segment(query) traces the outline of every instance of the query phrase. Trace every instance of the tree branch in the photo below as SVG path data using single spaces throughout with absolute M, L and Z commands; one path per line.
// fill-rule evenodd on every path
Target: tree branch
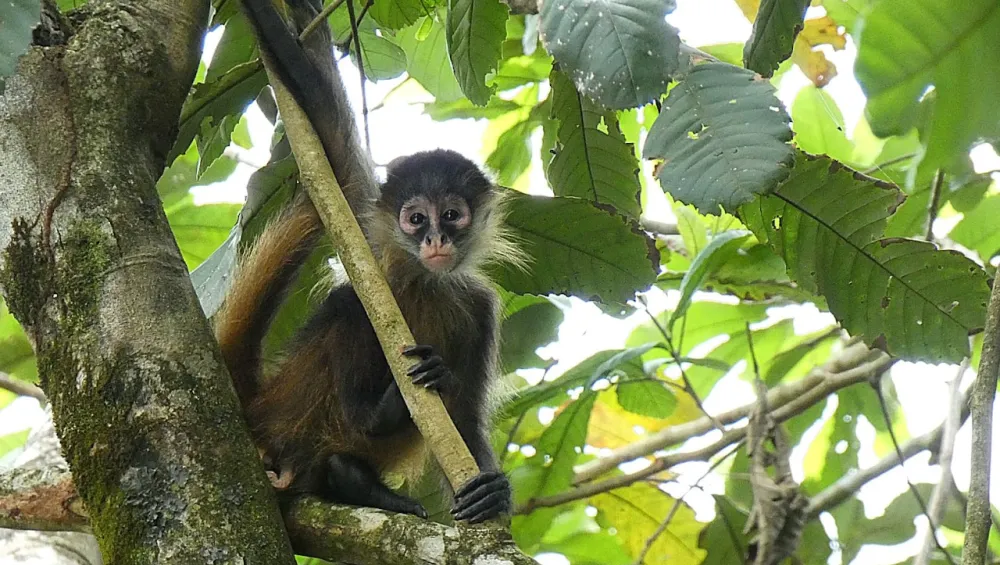
M 936 541 L 936 526 L 941 524 L 947 502 L 951 498 L 950 494 L 953 483 L 952 464 L 955 441 L 960 426 L 963 401 L 963 397 L 961 389 L 961 380 L 968 368 L 969 361 L 967 357 L 962 363 L 950 387 L 949 394 L 949 407 L 944 421 L 941 427 L 942 431 L 939 454 L 940 477 L 929 502 L 928 521 L 928 530 L 920 551 L 914 560 L 914 565 L 926 565 L 930 563 L 933 549 L 940 549 L 940 545 Z
M 6 373 L 0 371 L 0 389 L 5 389 L 19 396 L 26 396 L 34 398 L 43 403 L 47 401 L 44 391 L 34 384 L 14 378 Z
M 517 513 L 527 513 L 537 508 L 556 506 L 626 486 L 657 474 L 681 463 L 696 461 L 706 461 L 727 447 L 744 439 L 746 434 L 744 428 L 730 428 L 725 431 L 718 440 L 709 445 L 694 451 L 672 453 L 655 458 L 647 468 L 627 474 L 615 476 L 602 481 L 588 483 L 574 489 L 554 495 L 532 499 L 517 509 Z M 883 352 L 869 349 L 860 343 L 865 352 L 864 363 L 838 374 L 822 377 L 820 383 L 780 406 L 772 405 L 772 417 L 776 423 L 781 423 L 803 412 L 832 393 L 842 388 L 867 381 L 887 369 L 894 361 Z M 681 439 L 685 441 L 709 431 L 712 427 L 710 419 L 702 416 L 698 421 L 701 430 Z M 591 475 L 595 466 L 586 470 L 586 476 L 597 476 L 601 474 Z M 584 473 L 578 473 L 575 484 L 581 483 L 580 477 Z M 837 365 L 831 361 L 830 366 Z
M 991 521 L 989 500 L 992 435 L 992 416 L 1000 366 L 1000 283 L 994 281 L 986 318 L 981 358 L 977 376 L 972 388 L 971 405 L 972 444 L 971 449 L 971 473 L 967 507 L 967 523 L 963 548 L 962 561 L 964 565 L 983 565 L 987 562 L 988 550 L 988 538 Z
M 523 565 L 535 562 L 523 554 L 503 531 L 495 528 L 448 526 L 411 516 L 374 509 L 329 504 L 311 497 L 305 497 L 292 502 L 285 512 L 285 525 L 297 553 L 339 563 L 378 563 L 382 565 L 409 565 L 416 562 L 426 565 L 465 565 L 472 562 Z M 54 531 L 92 532 L 86 512 L 73 486 L 73 479 L 68 471 L 17 470 L 0 476 L 0 528 Z
M 905 461 L 926 450 L 935 451 L 940 444 L 945 424 L 941 425 L 927 433 L 907 441 L 901 444 L 899 450 L 903 458 L 903 462 L 895 451 L 882 458 L 872 466 L 854 473 L 844 475 L 834 483 L 812 498 L 807 509 L 807 515 L 813 519 L 823 512 L 831 509 L 859 491 L 862 486 L 891 470 Z M 968 415 L 968 406 L 965 398 L 961 402 L 962 409 L 960 422 L 964 422 Z
M 774 411 L 794 401 L 800 401 L 807 395 L 818 400 L 839 389 L 863 381 L 876 371 L 883 370 L 890 361 L 888 356 L 879 352 L 874 354 L 862 342 L 853 342 L 823 366 L 816 368 L 801 380 L 771 389 L 768 393 L 767 401 Z M 713 418 L 705 417 L 667 428 L 626 446 L 614 450 L 608 455 L 581 465 L 576 468 L 575 484 L 583 483 L 594 479 L 623 463 L 651 455 L 655 452 L 704 434 L 715 428 L 715 421 L 728 425 L 748 417 L 755 407 L 756 401 L 720 414 Z M 846 378 L 838 378 L 837 374 L 847 374 Z

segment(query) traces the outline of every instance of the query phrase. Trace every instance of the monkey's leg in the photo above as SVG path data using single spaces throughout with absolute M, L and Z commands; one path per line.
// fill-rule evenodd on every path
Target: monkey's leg
M 328 468 L 327 483 L 328 494 L 331 500 L 357 506 L 372 507 L 395 512 L 412 514 L 422 518 L 427 518 L 427 512 L 421 504 L 413 499 L 394 492 L 384 485 L 375 470 L 365 461 L 349 455 L 337 454 L 327 459 Z

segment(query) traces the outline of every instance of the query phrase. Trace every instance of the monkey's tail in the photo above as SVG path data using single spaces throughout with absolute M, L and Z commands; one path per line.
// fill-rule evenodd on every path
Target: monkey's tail
M 256 30 L 259 41 L 273 61 L 276 71 L 305 113 L 320 139 L 327 157 L 355 215 L 361 216 L 369 212 L 369 206 L 378 197 L 377 184 L 368 154 L 362 147 L 360 137 L 344 86 L 337 72 L 330 32 L 325 21 L 300 42 L 297 31 L 306 27 L 318 15 L 317 4 L 309 0 L 284 0 L 277 2 L 286 8 L 291 20 L 290 24 L 282 17 L 272 0 L 243 0 L 246 14 Z
M 303 192 L 281 215 L 263 230 L 252 248 L 241 260 L 224 303 L 215 316 L 215 334 L 241 403 L 245 407 L 256 396 L 260 382 L 263 341 L 289 287 L 295 279 L 299 269 L 313 250 L 322 231 L 322 226 L 314 206 Z

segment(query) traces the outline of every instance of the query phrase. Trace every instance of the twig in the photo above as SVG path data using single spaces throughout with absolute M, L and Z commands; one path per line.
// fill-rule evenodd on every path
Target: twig
M 747 432 L 742 428 L 729 428 L 716 442 L 695 451 L 674 453 L 655 458 L 649 466 L 636 472 L 612 477 L 603 481 L 591 482 L 577 488 L 555 495 L 531 499 L 517 509 L 516 513 L 527 513 L 537 508 L 556 506 L 626 486 L 661 472 L 681 463 L 707 460 L 727 447 L 745 438 Z M 821 383 L 772 411 L 773 422 L 781 423 L 805 411 L 834 391 L 869 380 L 873 374 L 877 374 L 887 369 L 894 361 L 881 351 L 869 351 L 866 362 L 860 366 L 828 378 L 821 378 Z M 602 458 L 599 465 L 590 466 L 585 472 L 586 476 L 581 478 L 584 472 L 578 473 L 573 483 L 580 484 L 588 477 L 593 478 L 616 466 L 601 470 L 606 463 Z M 709 431 L 711 427 L 707 417 L 698 419 L 706 424 L 704 430 L 680 439 L 686 440 Z M 755 401 L 752 408 L 758 405 Z
M 864 381 L 867 376 L 867 371 L 889 361 L 888 356 L 880 355 L 876 363 L 869 359 L 871 352 L 863 343 L 857 342 L 849 345 L 823 366 L 815 368 L 804 379 L 774 388 L 767 394 L 768 405 L 777 409 L 821 387 L 820 395 L 824 396 L 841 388 Z M 708 432 L 714 427 L 712 418 L 703 417 L 695 420 L 667 428 L 621 448 L 612 451 L 608 456 L 585 463 L 577 468 L 574 483 L 578 484 L 592 480 L 625 462 L 634 460 Z M 756 405 L 756 401 L 716 415 L 715 420 L 727 425 L 748 417 Z M 851 376 L 838 381 L 836 374 L 859 368 L 861 372 L 856 381 Z
M 963 548 L 962 561 L 964 565 L 985 565 L 988 553 L 987 547 L 990 524 L 990 479 L 992 428 L 992 414 L 1000 366 L 1000 283 L 994 281 L 987 312 L 980 365 L 972 388 L 971 403 L 971 424 L 972 430 L 971 453 L 971 474 L 968 495 L 966 532 Z
M 328 17 L 345 1 L 343 0 L 335 0 L 321 11 L 303 30 L 299 35 L 299 41 L 303 41 L 316 29 L 321 25 L 323 25 Z
M 938 213 L 938 209 L 940 205 L 941 196 L 943 184 L 944 174 L 943 170 L 939 169 L 936 173 L 930 188 L 931 192 L 928 207 L 928 217 L 925 229 L 925 239 L 929 242 L 934 242 L 933 225 Z
M 648 309 L 643 309 L 651 320 L 663 338 L 667 350 L 670 354 L 680 373 L 684 385 L 684 389 L 689 396 L 694 402 L 700 411 L 708 417 L 716 428 L 721 431 L 725 430 L 724 426 L 715 418 L 708 413 L 687 375 L 683 367 L 682 361 L 678 353 L 674 347 L 670 335 L 662 325 Z
M 888 413 L 888 407 L 878 381 L 872 381 L 872 387 L 874 390 L 893 446 L 896 452 L 900 465 L 905 460 L 898 441 L 890 415 Z M 926 502 L 906 473 L 904 467 L 904 478 L 912 495 L 918 504 L 922 514 L 927 518 L 931 532 L 936 532 L 936 523 L 932 517 Z M 950 554 L 941 546 L 934 534 L 931 538 L 937 547 L 945 556 L 950 565 L 956 565 Z
M 949 499 L 953 482 L 952 469 L 951 470 L 955 440 L 959 428 L 962 396 L 961 385 L 962 379 L 969 366 L 969 359 L 965 358 L 962 363 L 950 387 L 949 396 L 950 404 L 943 425 L 938 460 L 940 471 L 940 478 L 933 491 L 929 504 L 928 521 L 928 530 L 920 551 L 914 561 L 914 565 L 929 565 L 931 557 L 931 551 L 934 546 L 941 547 L 936 541 L 937 532 L 932 525 L 941 523 L 946 504 Z
M 864 485 L 891 470 L 910 458 L 926 450 L 935 450 L 941 441 L 944 428 L 944 422 L 935 429 L 921 436 L 908 440 L 901 445 L 899 451 L 893 453 L 882 458 L 873 465 L 856 473 L 845 475 L 817 495 L 811 498 L 807 513 L 810 518 L 814 518 L 823 512 L 829 510 L 838 505 L 859 490 Z M 967 399 L 961 400 L 962 412 L 959 422 L 963 422 L 968 416 Z M 901 452 L 903 460 L 899 460 Z
M 720 457 L 692 484 L 688 488 L 684 495 L 676 498 L 669 512 L 657 529 L 648 539 L 634 562 L 634 565 L 642 565 L 643 561 L 655 542 L 666 529 L 678 510 L 683 501 L 683 499 L 695 489 L 699 487 L 701 482 L 706 478 L 725 461 L 738 451 L 743 442 L 738 442 L 730 451 Z
M 5 389 L 19 396 L 25 396 L 34 398 L 43 403 L 48 402 L 44 392 L 40 387 L 28 382 L 16 379 L 3 372 L 0 372 L 0 389 Z
M 346 0 L 351 24 L 353 39 L 357 56 L 357 64 L 359 72 L 360 86 L 360 90 L 362 102 L 362 112 L 366 146 L 369 157 L 371 156 L 371 147 L 369 125 L 369 112 L 366 91 L 366 76 L 364 66 L 364 59 L 357 27 L 359 20 L 355 15 L 353 0 Z M 373 0 L 369 0 L 364 9 L 365 13 Z M 352 39 L 348 37 L 348 42 Z

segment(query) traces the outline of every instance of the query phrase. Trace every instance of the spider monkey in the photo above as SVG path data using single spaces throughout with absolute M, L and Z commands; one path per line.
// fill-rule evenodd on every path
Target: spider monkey
M 438 392 L 482 472 L 454 493 L 453 518 L 477 523 L 511 511 L 510 484 L 495 460 L 488 437 L 489 393 L 498 373 L 498 296 L 481 268 L 490 261 L 521 261 L 502 226 L 503 210 L 501 195 L 476 165 L 456 152 L 436 150 L 397 159 L 387 166 L 387 179 L 379 188 L 358 136 L 343 88 L 333 70 L 328 29 L 324 26 L 300 45 L 295 33 L 315 17 L 321 4 L 307 0 L 286 0 L 294 28 L 289 28 L 269 0 L 244 0 L 244 6 L 266 55 L 272 58 L 283 79 L 316 128 L 333 169 L 363 227 L 417 343 L 403 352 L 420 360 L 408 372 L 414 383 Z M 349 283 L 334 288 L 299 331 L 273 375 L 263 378 L 261 364 L 262 341 L 286 292 L 323 230 L 310 200 L 302 195 L 260 235 L 253 249 L 243 258 L 215 325 L 217 338 L 259 450 L 279 471 L 270 475 L 283 499 L 306 492 L 337 502 L 427 516 L 419 502 L 390 490 L 381 480 L 381 474 L 424 452 L 420 436 L 403 401 L 362 303 Z

